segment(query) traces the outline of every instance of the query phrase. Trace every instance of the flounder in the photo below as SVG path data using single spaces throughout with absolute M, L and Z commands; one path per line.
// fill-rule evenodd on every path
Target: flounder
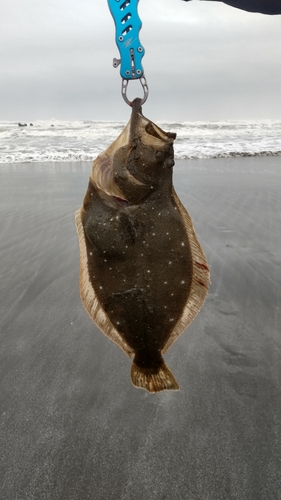
M 132 114 L 129 122 L 118 138 L 94 161 L 88 187 L 82 207 L 75 215 L 80 251 L 80 291 L 82 302 L 86 310 L 99 329 L 119 346 L 132 360 L 131 379 L 134 386 L 142 388 L 152 393 L 167 389 L 176 390 L 180 388 L 162 356 L 196 316 L 204 302 L 209 286 L 209 271 L 207 261 L 195 234 L 191 219 L 175 192 L 172 182 L 172 168 L 174 164 L 173 144 L 176 134 L 166 133 L 142 115 L 140 99 L 134 99 L 132 106 Z

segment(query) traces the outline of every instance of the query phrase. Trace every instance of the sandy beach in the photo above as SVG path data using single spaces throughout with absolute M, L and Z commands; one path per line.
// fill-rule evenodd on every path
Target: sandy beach
M 79 295 L 79 253 L 73 213 L 81 206 L 91 168 L 91 162 L 11 164 L 0 164 L 0 256 L 1 260 L 0 275 L 0 500 L 276 500 L 281 499 L 281 226 L 281 157 L 265 157 L 178 161 L 174 168 L 174 183 L 178 195 L 192 217 L 198 238 L 206 254 L 211 269 L 211 286 L 205 305 L 196 319 L 164 356 L 182 390 L 151 395 L 132 386 L 130 380 L 131 361 L 95 327 L 82 306 Z

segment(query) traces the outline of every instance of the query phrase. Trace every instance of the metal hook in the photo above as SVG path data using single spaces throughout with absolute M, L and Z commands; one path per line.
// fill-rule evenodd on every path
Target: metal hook
M 143 105 L 146 101 L 148 97 L 149 91 L 145 76 L 143 74 L 139 79 L 143 89 L 144 95 L 141 101 L 141 105 Z M 132 106 L 132 101 L 129 100 L 127 96 L 127 89 L 129 81 L 130 80 L 124 79 L 122 79 L 122 84 L 121 91 L 123 98 L 128 105 L 131 106 Z

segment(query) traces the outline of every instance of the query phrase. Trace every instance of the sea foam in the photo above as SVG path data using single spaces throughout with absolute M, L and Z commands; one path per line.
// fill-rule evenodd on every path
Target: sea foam
M 0 122 L 0 163 L 47 162 L 80 161 L 91 161 L 111 143 L 121 132 L 126 124 L 125 122 L 79 121 L 65 121 L 54 120 L 50 121 L 36 121 L 31 125 L 19 127 L 17 122 Z M 174 145 L 176 159 L 216 158 L 242 156 L 260 156 L 281 155 L 281 121 L 273 120 L 257 121 L 178 122 L 157 122 L 158 125 L 166 131 L 177 132 L 177 138 Z

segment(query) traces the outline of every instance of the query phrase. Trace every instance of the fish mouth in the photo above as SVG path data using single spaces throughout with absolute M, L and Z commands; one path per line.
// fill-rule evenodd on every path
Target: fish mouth
M 121 133 L 111 145 L 94 160 L 90 179 L 96 187 L 101 197 L 109 203 L 119 208 L 124 207 L 130 204 L 128 200 L 115 181 L 114 162 L 114 158 L 117 152 L 123 148 L 127 148 L 130 152 L 137 140 L 146 146 L 150 146 L 156 150 L 160 151 L 173 144 L 176 135 L 175 133 L 165 132 L 159 127 L 151 121 L 142 115 L 141 104 L 141 99 L 134 99 L 132 106 L 132 113 L 129 121 Z M 126 176 L 132 186 L 145 186 L 145 184 L 134 176 L 126 168 Z

